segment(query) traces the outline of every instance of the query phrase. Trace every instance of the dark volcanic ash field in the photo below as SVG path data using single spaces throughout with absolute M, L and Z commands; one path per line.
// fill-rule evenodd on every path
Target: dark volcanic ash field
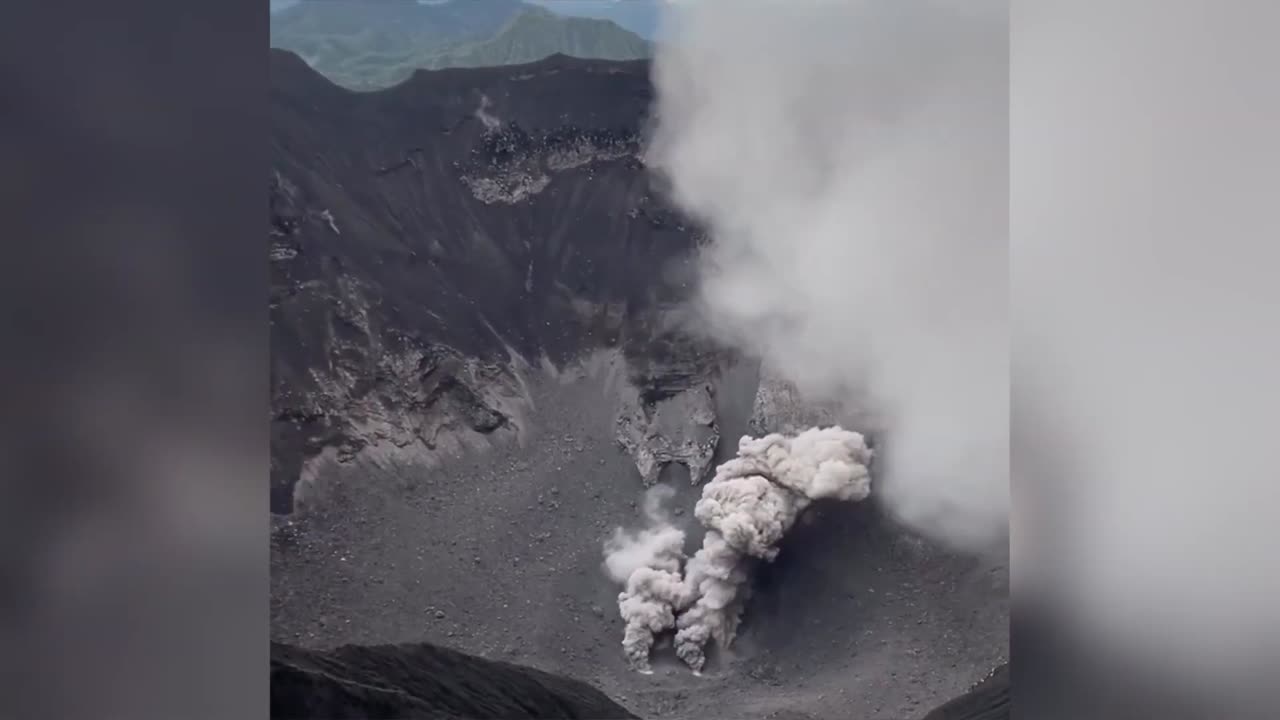
M 387 91 L 357 95 L 334 87 L 290 54 L 273 51 L 272 312 L 273 450 L 272 639 L 307 647 L 424 641 L 586 680 L 641 717 L 913 718 L 971 686 L 1007 657 L 1007 559 L 955 555 L 894 525 L 874 502 L 814 504 L 783 543 L 781 555 L 758 574 L 740 633 L 730 652 L 714 654 L 705 676 L 695 678 L 668 649 L 656 651 L 654 675 L 632 673 L 623 657 L 616 585 L 602 571 L 602 544 L 616 529 L 641 527 L 646 451 L 704 465 L 718 433 L 715 461 L 726 459 L 741 434 L 786 428 L 798 420 L 849 421 L 802 404 L 752 362 L 663 332 L 684 297 L 698 234 L 662 205 L 639 157 L 649 93 L 646 64 L 586 62 L 559 57 L 528 66 L 420 74 Z M 699 492 L 683 463 L 666 464 L 657 480 L 678 490 L 667 507 L 690 534 L 689 552 L 701 536 L 691 513 Z

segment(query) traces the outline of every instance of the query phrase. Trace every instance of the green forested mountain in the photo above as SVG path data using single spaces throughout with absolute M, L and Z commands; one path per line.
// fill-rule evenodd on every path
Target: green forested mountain
M 559 53 L 575 57 L 621 60 L 637 59 L 650 56 L 651 43 L 607 20 L 561 16 L 547 10 L 530 6 L 515 16 L 493 37 L 481 42 L 460 44 L 432 57 L 427 67 L 447 67 L 486 66 L 527 63 Z
M 651 43 L 607 20 L 565 16 L 516 0 L 487 0 L 482 3 L 447 2 L 428 5 L 411 0 L 317 0 L 301 2 L 271 15 L 271 46 L 293 51 L 334 82 L 355 89 L 372 89 L 390 86 L 408 77 L 415 70 L 529 63 L 557 53 L 584 58 L 635 59 L 649 56 Z

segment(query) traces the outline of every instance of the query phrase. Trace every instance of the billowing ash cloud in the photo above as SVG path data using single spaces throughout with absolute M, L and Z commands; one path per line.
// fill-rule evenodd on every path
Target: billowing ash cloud
M 675 492 L 667 486 L 658 485 L 647 491 L 644 506 L 648 526 L 637 532 L 629 533 L 619 528 L 611 539 L 605 543 L 605 568 L 611 579 L 626 586 L 618 599 L 621 616 L 626 624 L 623 645 L 631 667 L 642 672 L 650 672 L 649 656 L 656 635 L 675 627 L 677 608 L 684 607 L 690 602 L 689 591 L 681 575 L 681 564 L 685 557 L 683 550 L 685 533 L 671 524 L 662 509 L 662 503 Z
M 846 408 L 877 417 L 883 465 L 877 491 L 896 514 L 923 531 L 963 547 L 981 547 L 1006 538 L 1008 518 L 1008 113 L 1007 4 L 998 0 L 701 0 L 673 5 L 652 74 L 657 92 L 656 127 L 646 159 L 669 179 L 675 200 L 714 236 L 701 265 L 701 311 L 711 333 L 761 357 L 810 396 L 841 399 Z
M 675 572 L 679 570 L 683 555 L 684 532 L 671 525 L 663 505 L 675 493 L 671 487 L 657 484 L 646 492 L 643 510 L 647 523 L 644 529 L 634 532 L 628 532 L 619 527 L 605 545 L 605 570 L 615 582 L 624 583 L 640 567 L 661 568 L 673 563 Z
M 695 603 L 677 619 L 676 654 L 697 672 L 705 663 L 704 647 L 710 639 L 725 647 L 733 640 L 746 598 L 749 562 L 753 560 L 774 561 L 779 542 L 794 525 L 800 512 L 814 500 L 826 498 L 860 501 L 870 494 L 870 478 L 867 467 L 871 454 L 862 435 L 836 427 L 807 430 L 792 438 L 774 433 L 759 439 L 744 437 L 739 442 L 738 456 L 718 467 L 714 478 L 705 487 L 694 514 L 708 529 L 702 548 L 688 561 L 685 581 L 694 588 Z
M 627 583 L 619 598 L 619 610 L 627 624 L 623 647 L 633 668 L 649 672 L 649 654 L 656 636 L 675 627 L 676 654 L 697 673 L 705 664 L 705 647 L 710 640 L 727 647 L 734 638 L 748 594 L 751 563 L 776 559 L 779 543 L 795 523 L 801 511 L 814 500 L 826 498 L 854 501 L 865 499 L 871 491 L 868 464 L 872 455 L 862 435 L 834 427 L 807 430 L 793 437 L 774 434 L 757 439 L 742 437 L 737 457 L 719 466 L 695 508 L 695 516 L 708 529 L 702 546 L 681 570 L 683 534 L 658 513 L 652 490 L 645 505 L 650 525 L 638 533 L 617 532 L 606 545 L 606 565 L 613 580 Z

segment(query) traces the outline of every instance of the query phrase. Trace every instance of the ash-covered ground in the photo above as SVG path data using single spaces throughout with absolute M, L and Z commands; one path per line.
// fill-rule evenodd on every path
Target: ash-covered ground
M 292 520 L 279 520 L 272 547 L 274 638 L 307 647 L 426 641 L 589 681 L 642 717 L 770 717 L 912 717 L 965 690 L 1003 660 L 1007 643 L 1007 570 L 1001 558 L 986 562 L 953 556 L 892 526 L 873 504 L 816 504 L 786 540 L 777 562 L 762 569 L 732 653 L 716 657 L 704 677 L 695 677 L 666 650 L 657 652 L 653 676 L 629 671 L 619 645 L 622 629 L 615 600 L 619 589 L 601 571 L 602 544 L 615 528 L 639 526 L 643 481 L 635 461 L 619 442 L 617 420 L 635 402 L 620 355 L 604 354 L 556 377 L 538 368 L 526 378 L 530 403 L 519 437 L 428 464 L 416 451 L 361 454 L 346 462 L 316 462 L 305 505 Z M 737 367 L 715 384 L 716 395 L 725 398 L 722 432 L 736 438 L 745 429 L 755 388 L 750 368 Z M 700 536 L 690 514 L 698 492 L 681 466 L 671 465 L 660 479 L 679 491 L 668 505 L 696 541 Z
M 375 93 L 352 93 L 330 84 L 289 53 L 272 51 L 271 305 L 272 379 L 272 638 L 301 647 L 426 642 L 587 681 L 641 717 L 910 718 L 967 690 L 1007 656 L 1007 561 L 953 555 L 893 525 L 875 503 L 815 503 L 783 542 L 776 562 L 761 568 L 732 653 L 714 654 L 704 676 L 694 677 L 669 648 L 657 650 L 653 676 L 629 671 L 622 649 L 617 587 L 602 570 L 604 542 L 617 528 L 640 528 L 646 483 L 664 482 L 676 490 L 667 507 L 695 550 L 703 532 L 691 515 L 701 489 L 689 480 L 731 455 L 738 437 L 838 421 L 857 431 L 861 418 L 804 398 L 752 363 L 683 333 L 680 310 L 690 296 L 700 232 L 670 209 L 644 164 L 642 140 L 652 97 L 647 65 L 554 58 L 527 66 L 419 73 L 402 85 Z

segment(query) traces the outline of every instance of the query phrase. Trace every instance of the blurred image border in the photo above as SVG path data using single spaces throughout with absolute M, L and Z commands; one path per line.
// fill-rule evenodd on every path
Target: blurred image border
M 264 718 L 268 704 L 267 264 L 261 239 L 267 227 L 267 3 L 86 2 L 63 3 L 20 3 L 4 26 L 3 172 L 7 218 L 7 312 L 3 522 L 6 605 L 0 715 L 35 718 Z

